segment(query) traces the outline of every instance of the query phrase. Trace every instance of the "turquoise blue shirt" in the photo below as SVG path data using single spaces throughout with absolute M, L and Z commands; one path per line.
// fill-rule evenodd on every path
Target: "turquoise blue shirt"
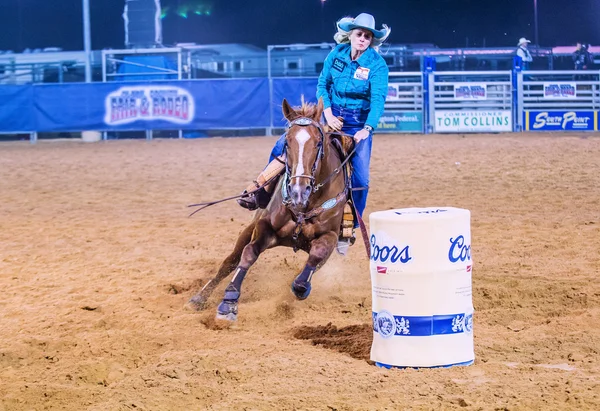
M 383 113 L 388 90 L 388 84 L 389 70 L 385 61 L 379 53 L 370 47 L 354 62 L 351 58 L 351 44 L 339 44 L 330 52 L 325 61 L 323 69 L 318 79 L 317 92 L 317 99 L 323 97 L 324 108 L 329 108 L 332 104 L 343 108 L 354 109 L 358 108 L 369 112 L 365 125 L 366 124 L 376 129 L 380 117 Z

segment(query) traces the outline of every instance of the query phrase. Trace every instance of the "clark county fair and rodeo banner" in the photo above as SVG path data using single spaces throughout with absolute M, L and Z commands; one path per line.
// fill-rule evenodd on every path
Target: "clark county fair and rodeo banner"
M 577 98 L 577 87 L 576 83 L 571 83 L 559 82 L 549 83 L 547 82 L 543 84 L 543 97 L 546 99 L 573 99 Z
M 163 120 L 178 124 L 190 124 L 194 118 L 195 102 L 191 94 L 183 88 L 171 86 L 131 86 L 121 88 L 108 94 L 105 99 L 105 113 L 104 122 L 108 125 L 119 125 L 131 123 L 140 120 L 148 121 Z
M 454 99 L 460 101 L 487 100 L 487 84 L 483 83 L 454 83 Z
M 512 118 L 511 110 L 458 110 L 454 111 L 446 110 L 436 110 L 433 124 L 435 132 L 441 133 L 464 132 L 511 132 L 513 127 Z

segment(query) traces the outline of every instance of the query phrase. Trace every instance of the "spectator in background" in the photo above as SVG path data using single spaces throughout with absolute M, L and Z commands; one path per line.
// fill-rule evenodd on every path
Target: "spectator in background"
M 576 50 L 573 54 L 574 70 L 586 70 L 591 68 L 592 64 L 592 59 L 588 49 L 589 45 L 585 45 L 580 42 L 578 42 L 576 46 Z
M 530 64 L 533 60 L 532 56 L 528 49 L 528 44 L 532 42 L 530 41 L 523 37 L 524 38 L 520 38 L 517 46 L 516 55 L 522 59 L 522 70 L 529 70 Z
M 589 61 L 588 65 L 588 69 L 594 69 L 595 63 L 593 54 L 591 52 L 591 44 L 587 44 L 586 48 L 588 56 Z

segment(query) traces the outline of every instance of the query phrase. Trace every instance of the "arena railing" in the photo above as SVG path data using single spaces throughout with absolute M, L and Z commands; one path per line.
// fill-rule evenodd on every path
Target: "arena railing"
M 285 127 L 281 112 L 281 101 L 285 97 L 293 104 L 299 104 L 301 94 L 311 101 L 315 99 L 316 77 L 274 78 L 268 79 L 220 79 L 135 82 L 77 83 L 45 85 L 0 86 L 0 134 L 29 134 L 31 143 L 37 141 L 38 133 L 75 132 L 79 130 L 116 131 L 145 131 L 148 139 L 153 138 L 153 130 L 162 133 L 172 130 L 185 130 L 187 137 L 196 130 L 271 130 Z M 533 131 L 597 131 L 600 106 L 600 71 L 521 71 L 518 60 L 513 71 L 457 72 L 437 72 L 434 65 L 427 65 L 424 72 L 391 72 L 385 111 L 377 132 L 410 133 L 447 133 Z M 131 117 L 144 96 L 158 96 L 160 101 L 172 97 L 176 103 L 194 101 L 196 117 L 193 121 L 163 113 L 157 117 Z
M 517 73 L 518 81 L 518 91 L 517 104 L 520 109 L 520 115 L 518 119 L 519 130 L 530 131 L 598 131 L 598 110 L 600 110 L 600 72 L 594 71 L 580 70 L 582 71 L 527 71 Z

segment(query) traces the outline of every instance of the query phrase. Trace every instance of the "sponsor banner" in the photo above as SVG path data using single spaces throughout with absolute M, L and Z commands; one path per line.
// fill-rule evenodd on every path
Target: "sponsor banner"
M 388 91 L 386 101 L 398 101 L 399 99 L 399 93 L 398 84 L 394 84 L 390 83 L 389 85 L 388 83 Z
M 594 111 L 526 111 L 524 114 L 524 120 L 525 130 L 530 131 L 594 131 L 598 130 L 597 120 L 598 112 Z
M 413 99 L 415 95 L 419 93 L 420 87 L 413 84 L 401 83 L 388 83 L 388 91 L 387 95 L 386 102 L 392 102 L 405 101 Z
M 454 83 L 454 100 L 466 100 L 470 101 L 477 100 L 487 100 L 487 85 L 484 83 Z
M 509 132 L 513 130 L 512 115 L 510 110 L 467 110 L 451 111 L 442 110 L 440 111 L 435 111 L 434 126 L 435 132 L 445 133 L 446 132 Z
M 572 99 L 577 97 L 576 87 L 576 83 L 572 83 L 558 82 L 549 83 L 545 82 L 543 85 L 543 97 L 546 99 Z
M 108 94 L 105 99 L 105 111 L 104 122 L 108 125 L 119 125 L 131 123 L 140 120 L 152 121 L 157 120 L 164 120 L 176 124 L 190 124 L 194 118 L 195 104 L 193 96 L 186 90 L 180 87 L 172 86 L 165 86 L 146 85 L 142 86 L 126 86 Z
M 102 83 L 73 83 L 34 85 L 32 103 L 36 131 L 122 130 L 142 130 L 146 129 L 163 130 L 200 130 L 226 128 L 265 127 L 269 125 L 269 88 L 267 79 L 238 79 L 228 80 L 214 79 L 216 80 L 186 81 L 110 82 Z
M 412 111 L 400 111 L 402 112 L 385 111 L 383 115 L 380 118 L 377 129 L 377 133 L 388 132 L 423 132 L 423 116 L 422 112 Z

